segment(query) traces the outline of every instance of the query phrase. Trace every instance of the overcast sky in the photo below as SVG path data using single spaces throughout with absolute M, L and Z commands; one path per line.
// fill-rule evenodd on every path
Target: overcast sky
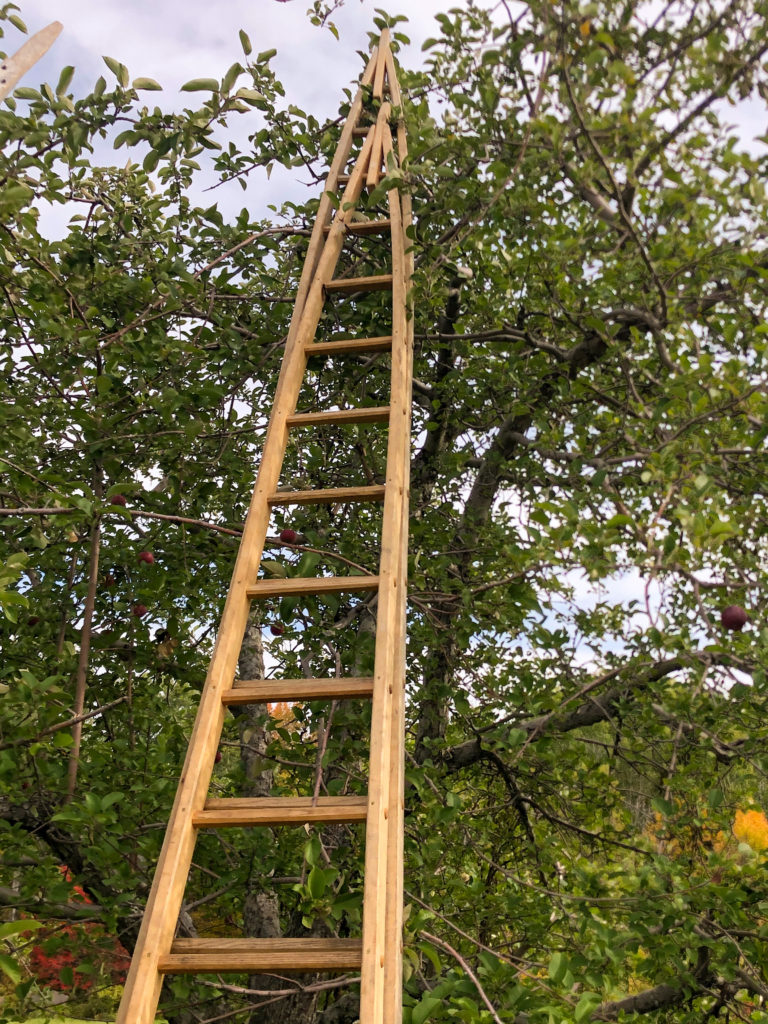
M 250 37 L 255 53 L 274 48 L 278 51 L 271 65 L 286 90 L 285 105 L 293 104 L 320 119 L 336 115 L 345 88 L 356 82 L 363 68 L 357 50 L 369 51 L 368 32 L 374 30 L 375 9 L 383 7 L 391 14 L 408 13 L 409 22 L 397 25 L 412 41 L 402 55 L 407 66 L 418 66 L 422 61 L 421 45 L 427 37 L 437 35 L 434 14 L 450 5 L 440 0 L 349 0 L 331 17 L 339 32 L 338 41 L 326 27 L 312 27 L 306 14 L 310 0 L 251 0 L 250 4 L 224 0 L 90 0 L 17 0 L 30 35 L 56 19 L 63 23 L 63 31 L 47 55 L 19 83 L 33 88 L 46 81 L 55 86 L 62 67 L 72 65 L 77 69 L 70 90 L 77 96 L 87 94 L 100 74 L 112 83 L 115 79 L 102 60 L 105 54 L 128 66 L 131 77 L 154 77 L 164 88 L 164 93 L 141 93 L 143 102 L 178 108 L 202 103 L 204 93 L 178 93 L 179 85 L 196 77 L 220 78 L 234 62 L 244 59 L 237 31 L 242 28 Z M 254 220 L 267 215 L 269 204 L 278 206 L 286 200 L 302 202 L 318 192 L 316 184 L 309 190 L 306 172 L 276 169 L 269 181 L 262 170 L 252 175 L 246 193 L 236 183 L 189 198 L 207 206 L 216 201 L 226 218 L 247 205 Z M 68 217 L 62 208 L 43 211 L 42 230 L 49 235 L 63 235 Z M 233 117 L 231 124 L 233 142 L 247 149 L 247 135 L 259 126 L 254 117 Z M 5 22 L 7 33 L 1 48 L 13 54 L 26 38 Z M 96 154 L 98 162 L 124 164 L 130 152 L 105 150 Z M 133 150 L 130 155 L 139 161 L 144 154 Z

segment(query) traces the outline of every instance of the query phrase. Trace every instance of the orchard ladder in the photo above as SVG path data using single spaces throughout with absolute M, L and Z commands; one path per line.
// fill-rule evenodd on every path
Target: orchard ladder
M 200 705 L 118 1015 L 116 1024 L 152 1024 L 165 974 L 205 972 L 361 971 L 360 1024 L 399 1024 L 401 1019 L 404 709 L 409 468 L 413 326 L 408 297 L 413 262 L 408 239 L 411 216 L 410 197 L 394 188 L 387 192 L 388 216 L 367 217 L 357 209 L 364 187 L 375 187 L 385 173 L 401 168 L 407 151 L 401 101 L 388 30 L 384 30 L 367 66 L 340 137 L 314 225 L 298 290 L 257 480 Z M 198 830 L 217 826 L 365 822 L 365 861 L 362 938 L 180 939 L 174 938 Z M 227 707 L 238 704 L 341 697 L 372 701 L 368 795 L 209 799 L 208 790 Z M 376 593 L 377 617 L 373 676 L 369 678 L 282 680 L 234 680 L 251 601 L 292 594 L 328 594 L 354 591 Z M 258 573 L 272 508 L 281 505 L 356 502 L 383 502 L 379 575 L 260 580 Z M 290 431 L 295 427 L 364 422 L 388 425 L 385 484 L 284 492 L 278 486 Z M 391 352 L 391 385 L 389 406 L 296 413 L 299 392 L 312 354 L 334 358 L 382 351 Z M 329 295 L 391 289 L 390 335 L 331 341 L 316 339 L 322 311 Z M 376 234 L 391 238 L 391 268 L 371 277 L 333 278 L 345 240 Z M 355 140 L 362 140 L 358 155 L 352 153 Z

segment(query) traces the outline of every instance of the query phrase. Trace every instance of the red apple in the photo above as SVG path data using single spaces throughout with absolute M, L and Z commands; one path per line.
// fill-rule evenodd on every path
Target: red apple
M 736 631 L 741 631 L 746 623 L 749 621 L 749 617 L 744 608 L 738 605 L 729 605 L 722 610 L 721 615 L 721 622 L 725 629 Z
M 132 610 L 132 614 L 137 617 L 142 617 L 147 614 L 148 609 L 146 605 L 140 603 L 135 605 Z
M 28 625 L 33 626 L 37 625 L 40 620 L 38 616 L 33 615 L 28 618 Z
M 294 544 L 298 542 L 300 538 L 298 532 L 290 528 L 286 528 L 281 531 L 279 535 L 279 539 L 284 542 L 290 544 Z
M 121 494 L 114 494 L 110 500 L 110 504 L 125 507 L 127 504 L 127 499 Z
M 273 636 L 279 636 L 283 635 L 284 631 L 284 625 L 277 623 L 275 623 L 270 626 L 270 631 Z
M 222 758 L 222 756 L 221 751 L 217 751 L 214 759 L 217 764 L 221 762 Z
M 153 564 L 155 560 L 153 554 L 149 551 L 143 551 L 138 554 L 138 561 L 149 565 Z
M 107 574 L 104 578 L 104 584 L 108 587 L 112 587 L 116 585 L 116 580 L 115 576 L 111 574 Z

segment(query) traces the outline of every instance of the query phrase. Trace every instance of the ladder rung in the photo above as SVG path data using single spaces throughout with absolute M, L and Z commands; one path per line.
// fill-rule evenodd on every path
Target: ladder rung
M 258 580 L 254 586 L 248 587 L 246 592 L 248 597 L 257 599 L 276 596 L 347 592 L 378 589 L 379 583 L 379 576 L 337 576 L 310 578 L 296 578 L 269 580 Z
M 393 274 L 384 274 L 354 278 L 342 278 L 331 280 L 324 285 L 327 293 L 336 293 L 347 294 L 359 292 L 366 292 L 392 289 Z
M 320 698 L 332 698 L 371 697 L 373 693 L 373 679 L 362 677 L 317 679 L 257 680 L 236 681 L 231 689 L 222 693 L 222 702 L 227 706 L 302 700 L 310 700 Z
M 359 408 L 308 413 L 300 413 L 289 416 L 286 422 L 289 427 L 320 425 L 337 423 L 342 425 L 348 424 L 385 422 L 389 419 L 390 411 L 389 407 L 357 407 Z
M 375 352 L 390 351 L 392 343 L 391 335 L 359 339 L 343 339 L 333 342 L 311 343 L 305 346 L 305 351 L 308 357 L 316 355 L 331 355 L 361 352 Z
M 352 221 L 345 223 L 346 233 L 362 235 L 369 235 L 391 230 L 391 219 L 382 219 L 359 221 Z M 330 225 L 323 227 L 326 234 L 330 231 Z
M 352 132 L 353 136 L 358 137 L 365 137 L 371 129 L 376 126 L 372 124 L 363 126 L 357 126 L 353 128 Z
M 299 825 L 311 822 L 325 822 L 342 823 L 365 822 L 369 798 L 365 796 L 327 797 L 280 797 L 232 798 L 211 798 L 207 800 L 202 810 L 193 814 L 193 825 L 204 828 L 280 824 Z
M 177 973 L 240 972 L 244 973 L 336 970 L 343 971 L 360 969 L 362 957 L 362 943 L 360 939 L 314 938 L 284 939 L 203 938 L 199 939 L 177 939 L 173 941 L 170 954 L 161 957 L 158 970 L 162 973 Z
M 329 504 L 363 501 L 384 501 L 385 485 L 368 485 L 363 486 L 277 492 L 269 497 L 268 501 L 271 506 L 296 505 Z

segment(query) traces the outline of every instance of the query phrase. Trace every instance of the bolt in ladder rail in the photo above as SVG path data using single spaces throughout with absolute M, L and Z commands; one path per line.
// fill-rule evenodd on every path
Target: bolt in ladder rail
M 388 217 L 363 219 L 355 210 L 364 186 L 375 187 L 386 168 L 401 167 L 407 151 L 402 106 L 388 30 L 384 30 L 367 66 L 340 137 L 313 228 L 299 286 L 255 488 L 180 781 L 115 1024 L 153 1024 L 164 976 L 173 973 L 361 970 L 360 1024 L 399 1024 L 401 1017 L 403 862 L 404 712 L 408 517 L 413 321 L 407 306 L 413 263 L 408 229 L 411 223 L 410 198 L 395 188 L 387 193 Z M 246 939 L 174 939 L 199 828 L 354 821 L 366 823 L 362 939 L 316 938 Z M 233 704 L 325 698 L 372 700 L 368 796 L 208 798 L 208 790 L 227 708 Z M 343 593 L 351 591 L 374 591 L 378 602 L 373 678 L 234 681 L 251 601 L 291 594 Z M 375 576 L 342 576 L 262 580 L 257 577 L 273 506 L 340 502 L 383 501 L 379 573 Z M 278 486 L 290 429 L 334 422 L 388 424 L 385 484 L 281 493 Z M 390 406 L 296 414 L 296 405 L 310 355 L 332 357 L 389 350 L 391 354 Z M 326 342 L 315 340 L 322 311 L 328 295 L 392 289 L 391 335 Z M 370 277 L 333 279 L 346 236 L 391 235 L 391 272 Z M 366 91 L 379 105 L 375 124 L 360 125 Z M 363 138 L 359 155 L 353 156 L 353 139 Z M 398 114 L 394 136 L 390 125 Z

